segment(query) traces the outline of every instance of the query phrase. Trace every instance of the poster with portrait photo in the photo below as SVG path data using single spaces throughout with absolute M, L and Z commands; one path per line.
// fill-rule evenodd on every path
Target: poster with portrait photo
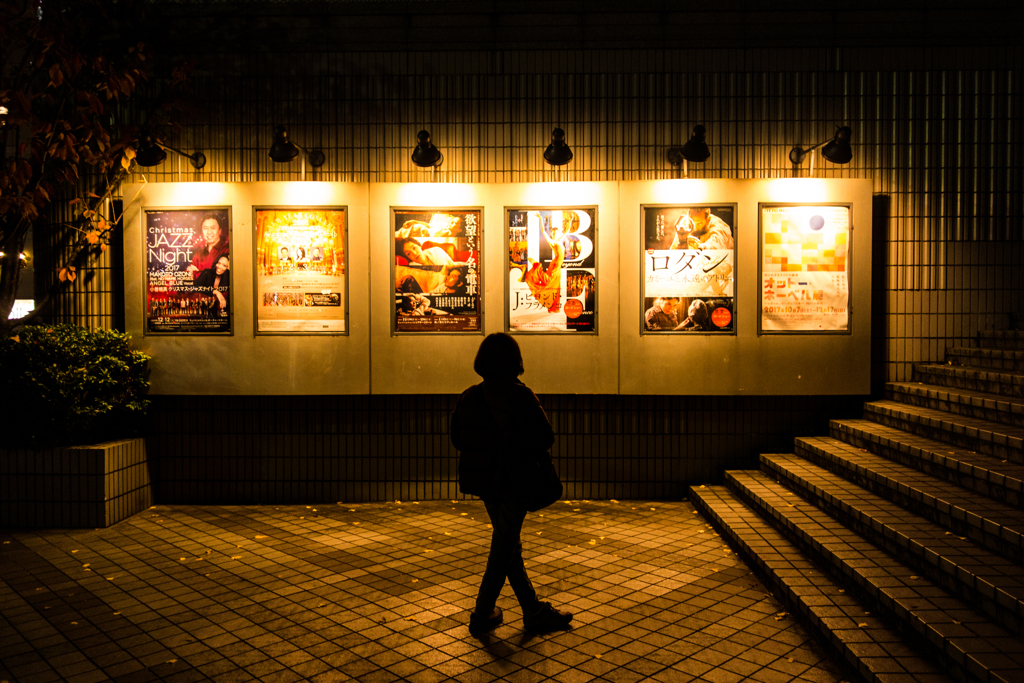
M 144 308 L 145 334 L 230 334 L 233 330 L 230 247 L 231 217 L 229 206 L 216 208 L 145 209 L 143 225 L 146 272 L 146 282 Z
M 260 207 L 254 209 L 256 284 L 256 334 L 347 334 L 346 237 L 346 209 L 342 207 L 312 208 L 284 207 Z
M 644 206 L 642 307 L 640 325 L 643 334 L 691 333 L 735 333 L 735 282 L 736 244 L 735 205 L 703 205 Z
M 760 263 L 761 311 L 759 326 L 761 333 L 849 333 L 850 290 L 849 281 L 851 230 L 850 205 L 771 205 L 761 204 L 760 209 Z
M 597 209 L 592 207 L 582 208 L 506 208 L 506 225 L 509 253 L 507 326 L 510 332 L 566 333 L 596 333 L 597 326 Z
M 393 275 L 394 297 L 392 327 L 393 333 L 479 333 L 482 329 L 481 265 L 480 253 L 483 223 L 482 209 L 450 208 L 392 208 L 392 229 L 394 233 Z

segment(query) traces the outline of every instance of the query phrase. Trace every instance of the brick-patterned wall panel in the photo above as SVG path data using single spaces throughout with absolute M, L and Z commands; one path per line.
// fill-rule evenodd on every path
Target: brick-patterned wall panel
M 420 396 L 192 397 L 154 396 L 152 429 L 148 444 L 155 472 L 156 498 L 158 503 L 323 503 L 462 498 L 457 485 L 457 454 L 448 439 L 448 416 L 456 397 L 448 395 Z M 724 469 L 756 466 L 757 453 L 792 449 L 792 434 L 819 434 L 827 431 L 827 420 L 842 415 L 858 415 L 861 399 L 809 397 L 659 397 L 547 395 L 541 397 L 557 435 L 552 452 L 570 498 L 680 498 L 690 483 L 718 481 Z

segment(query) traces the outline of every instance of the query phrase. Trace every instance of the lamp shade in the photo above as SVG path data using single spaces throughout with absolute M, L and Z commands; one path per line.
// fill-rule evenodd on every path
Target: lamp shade
M 565 132 L 560 128 L 555 128 L 552 132 L 552 138 L 551 142 L 544 152 L 543 156 L 546 162 L 551 165 L 558 166 L 569 163 L 573 157 L 573 153 L 565 141 Z
M 429 132 L 425 130 L 421 130 L 417 135 L 417 145 L 413 151 L 411 158 L 414 164 L 417 166 L 426 168 L 439 166 L 443 161 L 443 154 L 431 143 L 431 136 Z
M 165 150 L 159 146 L 150 134 L 145 134 L 140 138 L 136 155 L 136 162 L 143 167 L 150 167 L 157 166 L 165 160 L 167 155 Z
M 706 128 L 702 125 L 698 125 L 694 127 L 690 140 L 683 147 L 681 152 L 684 159 L 690 162 L 703 162 L 710 157 L 710 151 L 705 141 L 706 133 Z
M 283 126 L 278 125 L 274 129 L 274 136 L 272 145 L 269 151 L 269 157 L 275 162 L 288 162 L 295 158 L 299 153 L 298 147 L 293 143 L 289 141 L 287 129 Z
M 838 129 L 834 135 L 833 140 L 824 145 L 822 149 L 822 155 L 828 160 L 837 164 L 844 164 L 849 162 L 852 158 L 851 140 L 852 132 L 851 128 L 844 126 Z

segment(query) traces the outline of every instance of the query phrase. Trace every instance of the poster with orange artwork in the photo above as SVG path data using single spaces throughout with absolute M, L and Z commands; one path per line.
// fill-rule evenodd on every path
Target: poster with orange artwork
M 506 275 L 508 303 L 506 314 L 507 329 L 514 333 L 597 333 L 597 209 L 593 207 L 575 208 L 506 208 L 506 225 L 509 254 Z
M 848 332 L 850 323 L 850 262 L 851 226 L 850 207 L 845 205 L 762 205 L 760 209 L 760 263 L 761 301 L 760 330 L 764 332 Z
M 316 208 L 279 207 L 254 209 L 256 281 L 256 334 L 347 334 L 346 241 L 346 211 L 344 207 Z

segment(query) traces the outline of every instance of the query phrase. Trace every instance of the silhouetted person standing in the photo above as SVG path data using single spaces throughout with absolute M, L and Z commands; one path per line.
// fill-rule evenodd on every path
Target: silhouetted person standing
M 517 486 L 519 468 L 550 448 L 554 440 L 553 430 L 535 394 L 517 378 L 524 372 L 522 356 L 516 341 L 508 334 L 496 333 L 484 338 L 474 362 L 474 370 L 485 380 L 463 392 L 451 417 L 451 441 L 460 452 L 459 479 L 461 492 L 482 498 L 492 524 L 492 538 L 486 567 L 469 625 L 471 633 L 481 634 L 502 624 L 503 615 L 496 601 L 507 578 L 521 606 L 526 629 L 540 632 L 567 628 L 573 615 L 539 600 L 524 567 L 520 534 L 527 513 Z

